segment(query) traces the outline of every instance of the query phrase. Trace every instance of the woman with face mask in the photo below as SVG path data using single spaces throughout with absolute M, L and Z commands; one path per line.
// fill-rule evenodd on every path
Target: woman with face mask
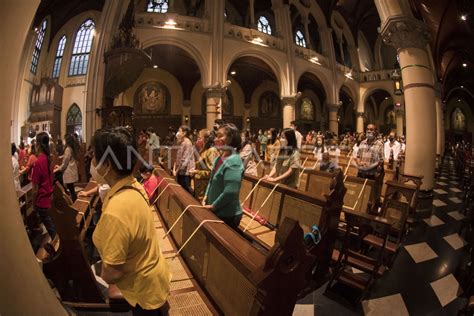
M 120 290 L 131 308 L 134 315 L 145 312 L 158 316 L 165 308 L 170 289 L 170 276 L 167 264 L 160 250 L 158 237 L 155 228 L 152 209 L 149 204 L 148 197 L 142 185 L 131 175 L 137 159 L 135 155 L 128 155 L 131 149 L 136 150 L 136 143 L 132 134 L 126 129 L 121 127 L 96 131 L 92 140 L 94 155 L 91 164 L 91 175 L 99 185 L 106 183 L 112 187 L 105 197 L 102 209 L 102 214 L 93 234 L 93 242 L 99 253 L 102 260 L 101 278 L 109 284 L 115 284 Z
M 258 176 L 256 158 L 258 155 L 251 141 L 249 132 L 242 132 L 241 134 L 242 148 L 240 152 L 240 156 L 242 160 L 244 167 L 244 173 L 257 177 Z M 267 145 L 267 150 L 269 148 Z
M 195 167 L 195 163 L 193 146 L 191 140 L 189 139 L 190 135 L 190 130 L 188 126 L 184 125 L 180 127 L 176 136 L 179 147 L 177 154 L 175 163 L 173 169 L 173 176 L 177 177 L 177 182 L 185 189 L 192 194 L 191 183 L 191 176 L 194 171 Z
M 235 229 L 239 226 L 240 221 L 242 217 L 242 210 L 239 199 L 240 187 L 244 169 L 242 161 L 238 151 L 241 149 L 241 137 L 239 131 L 234 124 L 229 123 L 220 127 L 217 133 L 217 138 L 216 142 L 221 154 L 214 162 L 210 178 L 202 204 L 214 213 L 229 226 Z
M 77 197 L 74 184 L 79 180 L 77 164 L 78 147 L 72 135 L 68 134 L 66 137 L 66 148 L 64 152 L 63 160 L 62 164 L 54 167 L 54 173 L 61 172 L 63 177 L 63 182 L 66 186 L 71 196 L 72 201 L 75 201 Z
M 268 181 L 281 183 L 294 188 L 297 188 L 299 180 L 299 172 L 301 168 L 301 162 L 299 150 L 297 148 L 297 142 L 295 132 L 293 129 L 284 129 L 281 134 L 280 139 L 280 149 L 275 166 L 271 170 L 270 174 L 263 178 Z
M 320 135 L 316 137 L 316 142 L 315 147 L 313 151 L 314 157 L 315 159 L 320 160 L 322 159 L 322 156 L 327 150 L 324 144 L 322 135 Z
M 280 148 L 280 141 L 278 137 L 277 136 L 277 131 L 273 128 L 271 128 L 268 132 L 268 142 L 265 160 L 270 162 L 271 169 L 272 168 L 273 168 L 276 162 Z

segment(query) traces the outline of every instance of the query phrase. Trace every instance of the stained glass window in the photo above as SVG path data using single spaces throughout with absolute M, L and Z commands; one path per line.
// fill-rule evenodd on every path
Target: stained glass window
M 301 31 L 299 29 L 295 34 L 295 41 L 298 46 L 305 47 L 306 49 L 306 42 L 304 37 Z
M 88 19 L 81 25 L 76 35 L 71 60 L 69 71 L 69 76 L 79 75 L 83 75 L 87 73 L 88 63 L 92 46 L 92 42 L 95 29 L 95 25 L 94 20 Z
M 150 0 L 148 1 L 147 12 L 162 13 L 166 13 L 168 10 L 168 0 Z
M 31 73 L 36 74 L 38 66 L 41 49 L 43 41 L 45 36 L 47 24 L 47 20 L 44 20 L 39 30 L 38 31 L 37 39 L 36 40 L 32 58 L 31 68 L 30 69 Z
M 57 50 L 54 63 L 52 75 L 53 78 L 58 78 L 60 74 L 60 73 L 62 58 L 64 54 L 64 50 L 66 42 L 66 37 L 64 34 L 59 41 Z
M 258 31 L 262 32 L 266 34 L 271 35 L 272 33 L 271 27 L 268 20 L 265 16 L 261 16 L 258 18 L 257 27 Z

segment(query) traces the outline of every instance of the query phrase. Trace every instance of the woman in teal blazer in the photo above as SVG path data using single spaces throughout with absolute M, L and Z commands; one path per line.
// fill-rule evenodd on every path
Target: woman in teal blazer
M 242 217 L 242 210 L 239 199 L 240 186 L 244 170 L 243 164 L 238 151 L 240 150 L 241 140 L 239 131 L 234 124 L 225 124 L 217 131 L 216 147 L 221 150 L 221 155 L 213 161 L 213 168 L 202 204 L 212 211 L 228 225 L 235 229 L 239 226 L 240 221 Z

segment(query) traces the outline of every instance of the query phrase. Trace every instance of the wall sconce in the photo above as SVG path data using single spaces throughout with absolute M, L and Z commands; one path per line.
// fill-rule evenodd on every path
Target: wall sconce
M 185 122 L 188 123 L 189 121 L 189 117 L 187 114 L 184 118 Z
M 403 94 L 402 79 L 402 78 L 397 68 L 392 73 L 392 79 L 394 83 L 394 94 L 397 95 L 401 95 Z

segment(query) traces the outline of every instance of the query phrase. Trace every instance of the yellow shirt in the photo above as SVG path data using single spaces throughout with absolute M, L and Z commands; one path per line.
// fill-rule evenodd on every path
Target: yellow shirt
M 170 275 L 166 261 L 160 251 L 158 238 L 155 230 L 151 207 L 147 203 L 146 193 L 141 185 L 133 177 L 129 176 L 121 180 L 112 187 L 106 196 L 103 205 L 103 212 L 93 235 L 93 241 L 104 263 L 111 265 L 124 265 L 124 276 L 116 284 L 129 304 L 135 307 L 137 303 L 144 309 L 157 309 L 165 303 L 169 294 Z M 125 186 L 133 186 L 140 190 L 143 197 L 136 190 L 123 188 Z

